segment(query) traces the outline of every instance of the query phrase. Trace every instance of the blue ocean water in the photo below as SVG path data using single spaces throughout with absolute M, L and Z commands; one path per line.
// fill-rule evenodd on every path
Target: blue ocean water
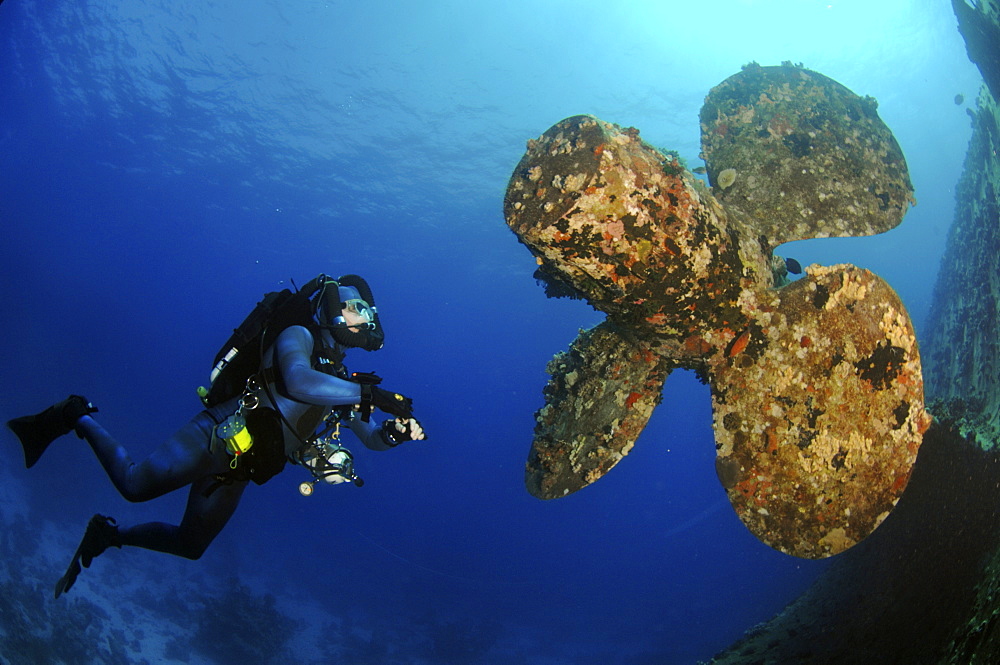
M 388 337 L 384 351 L 349 353 L 348 367 L 382 374 L 387 386 L 411 396 L 431 439 L 381 454 L 353 446 L 365 487 L 328 487 L 305 499 L 295 489 L 305 474 L 297 467 L 246 493 L 238 513 L 201 561 L 187 562 L 140 550 L 111 551 L 96 561 L 69 598 L 86 598 L 112 615 L 104 621 L 128 637 L 127 662 L 172 662 L 168 653 L 135 627 L 141 617 L 183 636 L 194 630 L 186 602 L 240 583 L 256 595 L 270 595 L 297 623 L 286 646 L 305 663 L 347 652 L 346 662 L 688 663 L 707 658 L 796 597 L 827 564 L 783 556 L 758 542 L 735 517 L 715 476 L 709 390 L 683 371 L 670 377 L 662 404 L 631 454 L 600 482 L 560 501 L 540 502 L 523 490 L 523 471 L 548 359 L 601 317 L 584 303 L 547 299 L 532 278 L 535 262 L 503 223 L 501 204 L 506 182 L 529 140 L 569 114 L 588 113 L 641 131 L 644 138 L 699 163 L 698 110 L 708 90 L 748 62 L 799 62 L 872 97 L 906 154 L 919 203 L 898 229 L 875 238 L 796 242 L 781 251 L 807 263 L 853 263 L 879 272 L 901 294 L 920 333 L 952 212 L 954 191 L 970 130 L 964 107 L 973 104 L 981 79 L 967 58 L 949 3 L 926 0 L 721 0 L 715 3 L 539 0 L 504 3 L 179 0 L 5 0 L 0 12 L 0 282 L 4 297 L 3 421 L 80 391 L 99 405 L 101 421 L 140 458 L 199 410 L 194 388 L 206 382 L 211 356 L 262 294 L 325 272 L 363 274 L 373 286 Z M 179 520 L 185 493 L 130 505 L 115 493 L 85 443 L 67 437 L 29 473 L 10 434 L 0 450 L 4 519 L 20 515 L 46 536 L 39 545 L 55 563 L 32 572 L 45 595 L 61 573 L 90 514 L 103 511 L 126 523 Z M 213 662 L 198 649 L 183 662 Z M 130 607 L 127 623 L 110 608 Z

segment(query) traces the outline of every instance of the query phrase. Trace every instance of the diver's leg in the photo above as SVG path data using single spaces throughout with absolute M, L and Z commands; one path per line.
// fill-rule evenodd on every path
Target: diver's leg
M 85 415 L 77 421 L 76 430 L 91 446 L 115 486 L 126 500 L 135 502 L 148 500 L 182 487 L 200 477 L 225 470 L 209 449 L 215 423 L 207 413 L 201 412 L 144 460 L 138 463 L 132 461 L 127 450 L 89 415 Z
M 197 479 L 192 485 L 183 519 L 180 526 L 154 522 L 141 524 L 128 528 L 119 527 L 113 518 L 97 515 L 93 516 L 64 576 L 56 583 L 55 598 L 70 590 L 84 567 L 89 567 L 94 559 L 110 547 L 134 546 L 175 555 L 194 560 L 199 558 L 233 515 L 248 481 L 239 481 L 226 485 L 218 485 L 214 475 Z M 205 491 L 214 487 L 207 495 Z
M 146 523 L 118 530 L 121 544 L 163 552 L 191 559 L 198 559 L 226 524 L 235 511 L 248 482 L 239 480 L 230 484 L 219 484 L 213 475 L 196 480 L 192 485 L 184 515 L 179 526 L 156 522 Z M 216 485 L 205 497 L 205 491 Z

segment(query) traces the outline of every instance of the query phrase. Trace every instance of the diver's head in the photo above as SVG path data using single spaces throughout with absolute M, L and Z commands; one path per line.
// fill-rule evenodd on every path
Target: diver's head
M 346 275 L 336 280 L 329 279 L 322 285 L 320 293 L 317 297 L 317 317 L 321 327 L 329 330 L 337 343 L 347 347 L 360 348 L 371 351 L 380 349 L 383 344 L 384 336 L 371 292 L 365 280 L 355 275 Z
M 360 295 L 356 288 L 348 286 L 338 286 L 338 291 L 340 314 L 333 317 L 331 323 L 336 326 L 346 327 L 351 332 L 355 333 L 374 326 L 374 309 Z

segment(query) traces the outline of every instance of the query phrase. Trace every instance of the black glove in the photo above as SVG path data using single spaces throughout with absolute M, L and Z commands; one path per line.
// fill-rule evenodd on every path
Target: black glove
M 400 394 L 385 390 L 377 387 L 382 379 L 373 373 L 353 372 L 350 378 L 361 385 L 361 414 L 363 422 L 369 422 L 371 412 L 373 407 L 394 416 L 407 419 L 412 417 L 412 400 Z
M 412 400 L 400 394 L 396 393 L 373 386 L 371 388 L 371 401 L 372 405 L 385 413 L 401 418 L 409 419 L 412 415 Z
M 397 446 L 404 442 L 413 440 L 411 422 L 409 419 L 402 423 L 397 420 L 390 419 L 384 421 L 382 425 L 382 434 L 385 441 L 388 446 L 393 447 Z

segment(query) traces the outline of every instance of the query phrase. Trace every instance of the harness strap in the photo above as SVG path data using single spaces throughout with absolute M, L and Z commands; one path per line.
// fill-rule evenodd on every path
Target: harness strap
M 371 384 L 361 383 L 361 395 L 360 412 L 362 421 L 366 423 L 370 422 L 370 417 L 373 410 L 373 385 Z

